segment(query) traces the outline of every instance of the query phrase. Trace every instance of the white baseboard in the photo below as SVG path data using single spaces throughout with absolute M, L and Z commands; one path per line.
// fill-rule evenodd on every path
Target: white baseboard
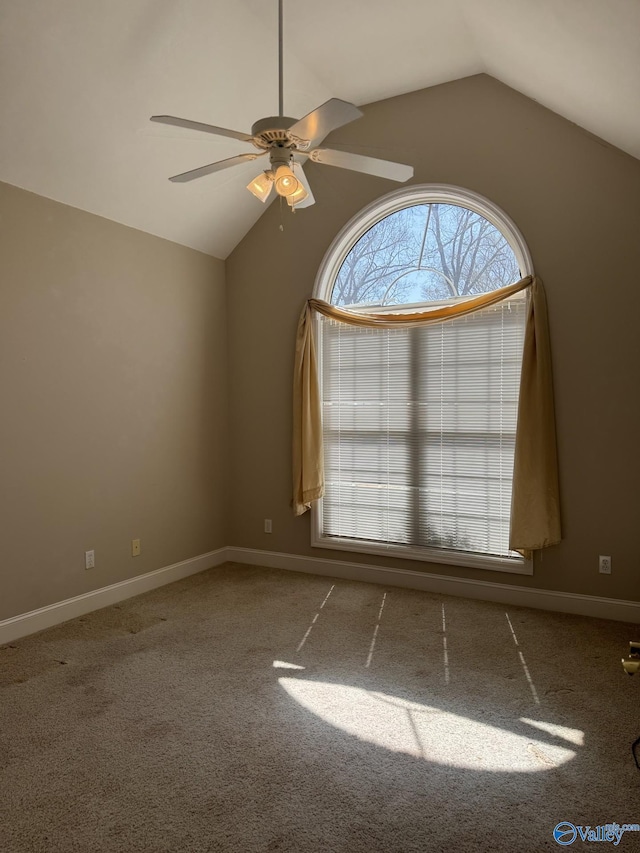
M 129 579 L 23 614 L 10 618 L 0 622 L 0 644 L 4 644 L 91 612 L 219 565 L 228 560 L 226 547 Z
M 226 559 L 234 562 L 390 585 L 455 596 L 492 601 L 500 603 L 621 621 L 640 623 L 640 602 L 612 599 L 579 594 L 552 591 L 486 581 L 473 580 L 404 569 L 388 568 L 357 563 L 235 547 L 228 547 Z
M 240 563 L 408 588 L 437 593 L 627 622 L 640 623 L 640 602 L 629 601 L 538 589 L 386 567 L 230 546 L 221 548 L 172 565 L 4 620 L 0 622 L 0 645 L 42 630 L 230 561 Z

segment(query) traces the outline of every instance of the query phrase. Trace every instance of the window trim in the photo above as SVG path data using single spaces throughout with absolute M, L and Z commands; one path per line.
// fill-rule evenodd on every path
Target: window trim
M 313 296 L 326 301 L 340 268 L 349 252 L 358 240 L 379 221 L 400 210 L 413 205 L 436 203 L 450 204 L 465 207 L 484 217 L 501 232 L 513 250 L 523 277 L 534 274 L 530 253 L 521 233 L 511 218 L 494 203 L 471 190 L 447 184 L 424 184 L 394 191 L 376 200 L 364 208 L 345 225 L 331 243 L 320 265 L 313 288 Z
M 534 274 L 530 253 L 521 233 L 511 218 L 500 208 L 488 199 L 468 189 L 446 184 L 422 184 L 394 191 L 374 201 L 349 220 L 334 239 L 325 254 L 317 273 L 313 291 L 314 297 L 330 302 L 330 296 L 338 273 L 346 257 L 358 240 L 379 221 L 400 210 L 414 205 L 440 203 L 465 207 L 485 218 L 500 231 L 514 252 L 522 277 Z M 311 520 L 311 547 L 403 558 L 423 562 L 460 566 L 527 575 L 533 575 L 533 560 L 517 557 L 509 557 L 431 548 L 419 548 L 415 546 L 369 542 L 348 538 L 327 537 L 322 535 L 323 507 L 321 500 L 312 503 Z M 314 319 L 318 351 L 318 377 L 322 388 L 322 338 L 320 332 L 320 320 L 317 314 Z

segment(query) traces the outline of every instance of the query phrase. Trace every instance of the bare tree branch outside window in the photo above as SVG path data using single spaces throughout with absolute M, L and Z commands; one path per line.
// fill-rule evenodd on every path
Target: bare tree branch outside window
M 437 301 L 468 296 L 497 289 L 518 280 L 520 274 L 513 251 L 502 234 L 485 218 L 462 206 L 447 204 L 426 204 L 405 208 L 382 219 L 361 237 L 348 254 L 337 276 L 332 295 L 332 304 L 344 306 L 365 305 L 376 306 Z

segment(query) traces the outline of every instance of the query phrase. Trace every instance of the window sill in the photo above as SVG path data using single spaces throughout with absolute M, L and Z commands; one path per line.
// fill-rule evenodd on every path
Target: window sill
M 432 549 L 393 544 L 372 543 L 354 539 L 322 536 L 312 524 L 311 547 L 394 557 L 438 564 L 454 565 L 471 568 L 533 576 L 533 560 L 526 560 L 521 557 L 505 557 L 439 549 Z

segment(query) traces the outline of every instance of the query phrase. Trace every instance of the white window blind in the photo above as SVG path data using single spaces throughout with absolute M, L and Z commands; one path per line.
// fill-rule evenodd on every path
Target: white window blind
M 515 434 L 527 297 L 517 297 L 507 303 L 439 324 L 411 329 L 363 329 L 321 319 L 323 412 L 326 492 L 323 502 L 321 537 L 507 556 Z

